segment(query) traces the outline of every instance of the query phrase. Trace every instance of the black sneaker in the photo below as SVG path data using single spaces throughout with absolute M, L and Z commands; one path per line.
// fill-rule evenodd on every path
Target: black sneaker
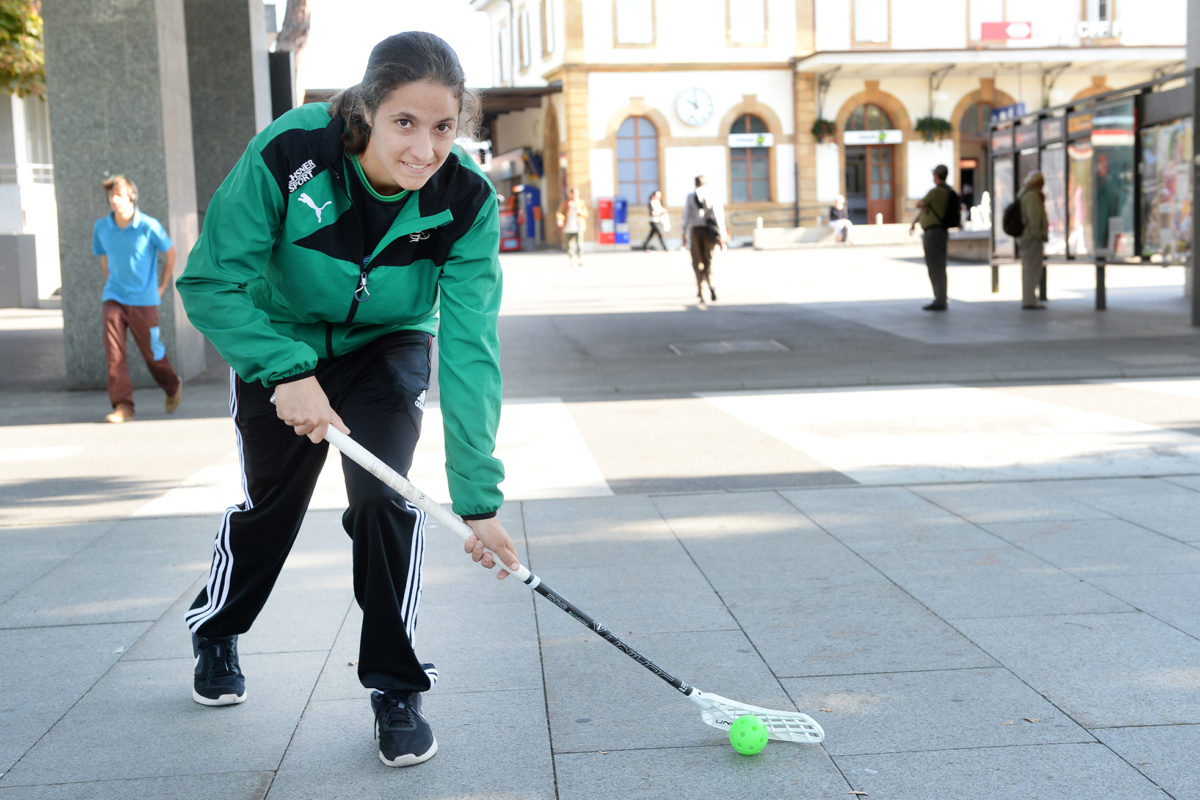
M 237 636 L 209 638 L 192 633 L 193 654 L 195 659 L 193 699 L 198 703 L 209 706 L 222 706 L 242 703 L 246 697 L 244 676 L 239 667 L 237 649 Z
M 428 760 L 434 756 L 437 750 L 437 743 L 430 726 L 420 712 L 421 692 L 387 691 L 374 691 L 370 697 L 375 716 L 376 735 L 379 741 L 379 757 L 384 764 L 394 767 L 412 766 Z

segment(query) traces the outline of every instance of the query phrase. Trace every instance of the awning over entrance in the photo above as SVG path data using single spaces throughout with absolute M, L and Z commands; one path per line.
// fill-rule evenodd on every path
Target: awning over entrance
M 485 117 L 495 117 L 505 113 L 540 107 L 542 97 L 561 92 L 561 83 L 557 81 L 546 86 L 538 87 L 505 87 L 475 88 L 483 96 L 483 113 Z
M 561 82 L 557 81 L 546 86 L 538 87 L 506 87 L 474 88 L 482 95 L 484 119 L 493 119 L 505 113 L 540 107 L 543 96 L 561 92 Z M 303 103 L 326 101 L 330 99 L 340 90 L 332 89 L 307 89 L 304 95 Z
M 794 61 L 794 70 L 799 73 L 825 74 L 836 69 L 836 79 L 852 78 L 869 79 L 884 76 L 925 76 L 952 65 L 954 76 L 992 77 L 1004 72 L 1028 71 L 1032 73 L 1068 63 L 1071 72 L 1094 75 L 1112 75 L 1124 72 L 1145 74 L 1159 69 L 1169 71 L 1182 65 L 1186 58 L 1186 48 L 1171 46 L 1132 47 L 994 48 L 983 49 L 824 51 Z
M 537 87 L 505 87 L 475 88 L 482 96 L 483 104 L 481 125 L 484 139 L 491 138 L 497 118 L 507 113 L 539 108 L 543 97 L 561 92 L 562 88 L 561 81 L 556 81 L 545 86 Z

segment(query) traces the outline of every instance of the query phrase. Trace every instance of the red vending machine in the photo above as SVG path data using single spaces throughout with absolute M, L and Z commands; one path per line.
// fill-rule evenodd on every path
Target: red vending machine
M 521 246 L 520 228 L 517 209 L 515 200 L 519 200 L 519 195 L 515 194 L 506 198 L 499 212 L 500 232 L 500 251 L 505 252 L 520 250 Z
M 598 235 L 597 239 L 600 244 L 615 244 L 614 207 L 612 198 L 600 198 L 597 205 Z

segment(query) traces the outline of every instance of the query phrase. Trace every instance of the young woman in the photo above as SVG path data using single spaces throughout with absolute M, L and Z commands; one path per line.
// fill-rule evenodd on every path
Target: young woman
M 669 224 L 669 219 L 666 208 L 662 205 L 662 190 L 655 190 L 648 199 L 648 210 L 650 231 L 641 249 L 647 251 L 651 241 L 656 235 L 663 250 L 668 250 L 663 235 Z
M 829 226 L 840 242 L 847 242 L 849 234 L 853 227 L 853 223 L 850 219 L 844 195 L 837 194 L 834 203 L 829 210 Z
M 556 212 L 556 220 L 559 228 L 564 234 L 564 244 L 568 254 L 570 265 L 583 267 L 581 238 L 586 228 L 588 212 L 585 202 L 579 197 L 576 189 L 571 186 Z
M 471 158 L 453 145 L 456 136 L 471 131 L 479 108 L 452 48 L 431 33 L 407 32 L 390 37 L 373 48 L 362 83 L 326 103 L 292 109 L 255 137 L 211 201 L 200 238 L 177 285 L 190 319 L 231 365 L 231 406 L 243 470 L 244 502 L 226 510 L 216 540 L 209 580 L 186 615 L 196 658 L 193 698 L 204 705 L 230 705 L 245 700 L 245 683 L 237 659 L 237 636 L 248 630 L 267 598 L 297 534 L 326 455 L 325 433 L 329 425 L 348 433 L 402 474 L 408 472 L 420 430 L 435 331 L 438 339 L 440 405 L 444 419 L 448 479 L 454 508 L 475 531 L 464 549 L 489 569 L 495 552 L 504 565 L 518 564 L 514 544 L 497 519 L 503 467 L 492 454 L 501 398 L 496 322 L 501 294 L 498 209 L 494 190 Z M 396 767 L 421 763 L 436 753 L 436 739 L 421 712 L 421 697 L 438 679 L 433 665 L 417 659 L 412 644 L 421 592 L 424 514 L 343 457 L 348 506 L 341 521 L 352 542 L 354 592 L 363 614 L 358 675 L 371 694 L 383 763 Z

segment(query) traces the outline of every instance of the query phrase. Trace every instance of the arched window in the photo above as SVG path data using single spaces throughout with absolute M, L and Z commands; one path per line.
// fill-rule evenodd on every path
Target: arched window
M 617 131 L 617 193 L 633 205 L 646 202 L 650 194 L 660 187 L 657 132 L 650 120 L 644 117 L 627 117 Z
M 991 104 L 984 102 L 977 102 L 967 108 L 962 117 L 959 126 L 960 138 L 965 141 L 987 141 L 991 114 L 993 108 Z
M 730 151 L 730 198 L 732 203 L 770 200 L 769 161 L 769 147 L 732 147 Z M 730 128 L 730 134 L 761 133 L 768 132 L 765 124 L 760 118 L 747 114 L 739 117 Z
M 892 122 L 885 110 L 874 104 L 864 104 L 855 109 L 850 115 L 845 126 L 845 130 L 887 130 L 893 128 Z

